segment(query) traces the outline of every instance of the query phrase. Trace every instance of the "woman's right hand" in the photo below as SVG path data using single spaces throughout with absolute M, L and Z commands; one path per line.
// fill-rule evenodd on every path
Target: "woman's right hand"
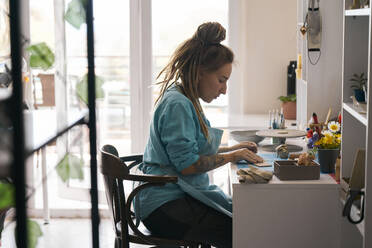
M 235 163 L 242 160 L 246 160 L 247 162 L 256 163 L 261 163 L 264 161 L 263 158 L 256 154 L 250 150 L 246 148 L 242 148 L 244 149 L 235 150 L 237 151 L 232 152 L 233 157 L 233 161 L 231 162 L 235 162 Z

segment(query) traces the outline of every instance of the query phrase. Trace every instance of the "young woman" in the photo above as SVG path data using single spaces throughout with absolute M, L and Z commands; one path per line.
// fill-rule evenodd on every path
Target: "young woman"
M 144 162 L 141 166 L 141 170 L 146 174 L 163 175 L 178 175 L 178 184 L 168 184 L 163 187 L 152 187 L 141 193 L 138 202 L 138 207 L 136 211 L 147 228 L 156 235 L 161 237 L 199 241 L 218 247 L 232 247 L 232 237 L 231 198 L 227 197 L 216 185 L 210 185 L 207 172 L 231 162 L 246 160 L 253 162 L 262 162 L 262 158 L 255 154 L 257 150 L 256 143 L 246 142 L 230 147 L 219 148 L 223 131 L 211 127 L 209 122 L 204 115 L 199 99 L 209 103 L 215 99 L 221 94 L 226 94 L 228 80 L 230 76 L 234 59 L 233 51 L 220 43 L 225 39 L 225 29 L 218 23 L 208 23 L 201 24 L 194 35 L 179 46 L 171 58 L 169 63 L 160 73 L 158 78 L 163 77 L 160 95 L 156 102 L 156 107 L 150 129 L 150 136 L 144 154 Z

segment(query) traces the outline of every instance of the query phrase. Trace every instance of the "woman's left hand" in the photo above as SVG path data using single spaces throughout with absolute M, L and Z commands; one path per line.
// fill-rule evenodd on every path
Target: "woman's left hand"
M 257 153 L 257 144 L 253 142 L 247 141 L 243 142 L 242 142 L 236 145 L 237 147 L 237 149 L 245 148 L 250 150 L 251 151 L 255 153 Z

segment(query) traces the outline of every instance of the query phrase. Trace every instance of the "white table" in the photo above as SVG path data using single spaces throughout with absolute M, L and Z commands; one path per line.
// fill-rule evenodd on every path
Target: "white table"
M 231 164 L 230 168 L 230 172 L 233 200 L 233 248 L 261 248 L 265 247 L 286 248 L 336 248 L 340 247 L 340 234 L 341 206 L 339 200 L 339 186 L 332 177 L 327 174 L 321 174 L 320 180 L 286 181 L 281 181 L 274 176 L 272 180 L 267 184 L 239 184 L 236 174 L 237 168 L 237 164 Z

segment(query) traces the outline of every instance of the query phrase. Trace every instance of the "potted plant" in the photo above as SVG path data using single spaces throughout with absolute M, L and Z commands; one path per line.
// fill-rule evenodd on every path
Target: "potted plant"
M 366 88 L 366 84 L 368 80 L 364 73 L 358 74 L 355 73 L 350 80 L 351 82 L 355 82 L 354 83 L 351 87 L 354 91 L 354 95 L 357 101 L 360 102 L 365 102 L 365 93 L 367 89 Z
M 296 94 L 290 94 L 292 95 L 284 96 L 280 96 L 278 99 L 282 101 L 282 105 L 283 111 L 284 119 L 291 120 L 295 120 L 296 118 Z
M 314 144 L 314 149 L 318 154 L 318 159 L 320 166 L 321 172 L 326 173 L 333 173 L 335 170 L 335 165 L 337 158 L 339 154 L 341 142 L 341 132 L 340 123 L 335 121 L 328 122 L 328 130 L 323 130 L 320 137 Z

